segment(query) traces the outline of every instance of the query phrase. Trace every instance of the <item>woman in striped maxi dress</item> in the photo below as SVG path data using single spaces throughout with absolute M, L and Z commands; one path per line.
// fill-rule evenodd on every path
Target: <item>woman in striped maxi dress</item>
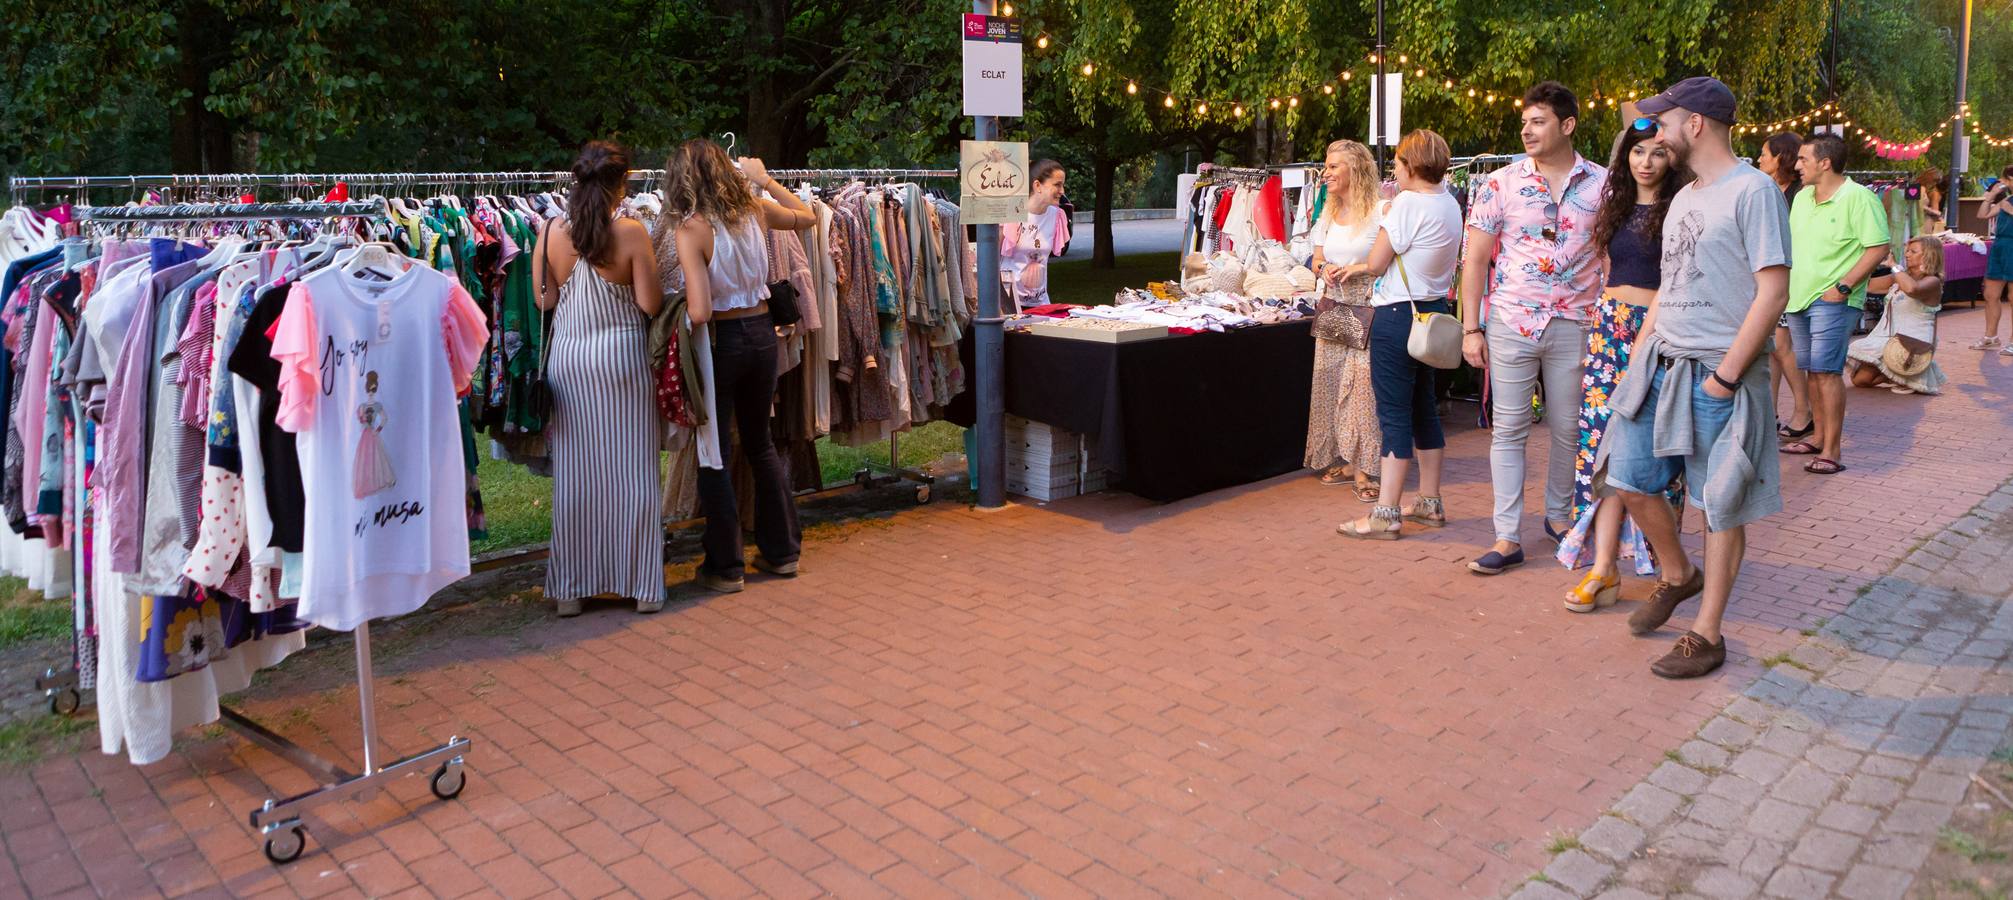
M 562 617 L 580 614 L 582 598 L 605 595 L 634 599 L 638 613 L 661 610 L 664 596 L 658 463 L 661 435 L 648 362 L 647 324 L 663 304 L 648 230 L 637 220 L 614 218 L 626 187 L 629 159 L 621 147 L 591 141 L 574 164 L 567 219 L 549 222 L 537 243 L 533 269 L 541 309 L 554 312 L 546 368 L 554 408 L 545 427 L 554 467 L 553 534 L 545 589 Z

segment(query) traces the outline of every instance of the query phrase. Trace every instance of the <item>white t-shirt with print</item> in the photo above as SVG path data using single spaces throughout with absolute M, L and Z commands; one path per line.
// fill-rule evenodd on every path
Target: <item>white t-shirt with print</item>
M 1431 192 L 1402 191 L 1392 200 L 1381 224 L 1397 257 L 1377 283 L 1373 296 L 1373 305 L 1382 306 L 1405 302 L 1447 298 L 1450 293 L 1460 252 L 1463 222 L 1459 204 L 1448 191 L 1442 189 Z
M 479 358 L 486 334 L 485 317 L 454 278 L 414 263 L 392 281 L 369 281 L 332 266 L 295 283 L 275 330 L 272 356 L 282 365 L 280 426 L 297 434 L 305 499 L 303 580 L 299 617 L 324 627 L 347 631 L 370 619 L 407 613 L 470 571 L 465 472 L 457 400 Z

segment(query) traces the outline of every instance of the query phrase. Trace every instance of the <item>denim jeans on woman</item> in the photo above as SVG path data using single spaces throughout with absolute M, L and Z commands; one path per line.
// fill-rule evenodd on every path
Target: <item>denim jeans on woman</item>
M 1414 305 L 1401 303 L 1376 307 L 1370 341 L 1371 377 L 1385 456 L 1411 460 L 1415 450 L 1443 450 L 1445 442 L 1438 413 L 1435 386 L 1437 370 L 1413 358 L 1407 350 Z M 1416 303 L 1417 312 L 1447 312 L 1449 307 L 1444 298 Z
M 755 540 L 764 558 L 775 565 L 796 561 L 800 554 L 800 532 L 787 469 L 771 438 L 769 420 L 777 385 L 778 345 L 771 317 L 766 314 L 737 319 L 715 320 L 709 325 L 713 335 L 714 414 L 723 441 L 738 422 L 739 445 L 752 470 L 755 493 Z M 740 578 L 746 566 L 741 523 L 730 469 L 710 469 L 702 466 L 697 473 L 701 508 L 705 516 L 703 571 L 722 576 Z

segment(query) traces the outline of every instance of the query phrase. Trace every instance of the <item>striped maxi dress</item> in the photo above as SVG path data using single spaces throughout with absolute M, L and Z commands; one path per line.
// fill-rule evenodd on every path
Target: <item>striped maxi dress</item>
M 662 436 L 648 363 L 647 319 L 635 303 L 633 286 L 609 283 L 586 259 L 580 259 L 560 289 L 547 361 L 547 376 L 553 396 L 553 412 L 547 427 L 554 476 L 553 533 L 545 594 L 558 601 L 607 594 L 640 600 L 662 600 L 664 590 L 659 455 Z

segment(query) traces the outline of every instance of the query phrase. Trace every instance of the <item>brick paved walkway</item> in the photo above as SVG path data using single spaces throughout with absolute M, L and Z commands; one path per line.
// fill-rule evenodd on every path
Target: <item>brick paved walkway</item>
M 1976 774 L 2013 731 L 2013 605 L 2013 570 L 2013 483 L 2008 483 L 1874 584 L 1844 612 L 1789 654 L 1579 837 L 1580 848 L 1563 852 L 1516 900 L 1555 900 L 1596 895 L 1619 900 L 1652 896 L 1901 898 Z
M 458 732 L 478 739 L 462 801 L 434 803 L 420 780 L 310 820 L 310 855 L 277 872 L 267 865 L 243 819 L 260 798 L 309 788 L 305 775 L 238 740 L 192 740 L 177 757 L 140 770 L 92 751 L 0 777 L 0 836 L 14 865 L 0 868 L 0 895 L 82 893 L 537 894 L 870 895 L 1492 896 L 1510 892 L 1553 861 L 1546 844 L 1595 822 L 1763 673 L 1759 660 L 1783 651 L 2004 482 L 2013 421 L 2013 363 L 1952 349 L 1976 338 L 1978 315 L 1956 312 L 1942 328 L 1950 392 L 1934 400 L 1854 391 L 1844 476 L 1785 475 L 1789 509 L 1757 531 L 1727 628 L 1733 656 L 1718 677 L 1680 684 L 1656 680 L 1645 667 L 1677 634 L 1635 640 L 1622 623 L 1630 606 L 1579 617 L 1558 607 L 1572 576 L 1545 562 L 1487 581 L 1459 568 L 1490 541 L 1486 434 L 1457 433 L 1448 472 L 1452 527 L 1385 546 L 1343 543 L 1332 526 L 1362 509 L 1346 492 L 1297 476 L 1161 507 L 1116 494 L 995 513 L 929 507 L 808 547 L 802 580 L 753 580 L 746 594 L 684 602 L 651 619 L 611 610 L 536 626 L 527 648 L 466 634 L 422 650 L 425 665 L 380 683 L 381 720 L 393 747 L 414 747 Z M 264 688 L 246 705 L 286 734 L 345 759 L 355 754 L 354 692 Z

